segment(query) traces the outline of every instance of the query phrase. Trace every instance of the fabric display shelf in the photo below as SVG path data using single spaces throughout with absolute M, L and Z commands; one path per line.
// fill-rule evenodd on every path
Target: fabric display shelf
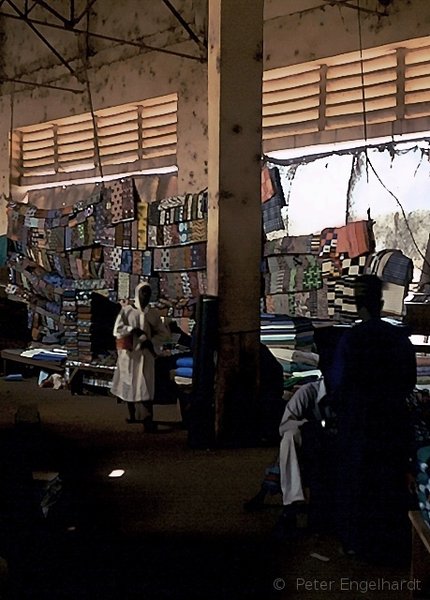
M 265 267 L 264 271 L 266 312 L 276 314 L 281 313 L 297 316 L 344 321 L 356 319 L 356 312 L 354 300 L 354 282 L 357 276 L 365 272 L 367 258 L 374 249 L 374 240 L 371 221 L 358 221 L 339 228 L 327 228 L 321 231 L 319 235 L 288 236 L 266 242 L 264 246 Z
M 157 275 L 159 283 L 159 294 L 157 306 L 163 314 L 179 318 L 193 317 L 194 311 L 194 306 L 199 295 L 207 293 L 206 260 L 207 224 L 207 191 L 196 194 L 187 194 L 153 202 L 149 205 L 148 224 L 148 245 L 153 251 L 153 272 Z
M 288 236 L 265 242 L 263 270 L 265 285 L 265 298 L 266 312 L 270 314 L 286 314 L 311 318 L 326 319 L 347 323 L 356 320 L 357 316 L 354 298 L 355 294 L 355 283 L 358 275 L 367 274 L 375 274 L 383 281 L 383 315 L 399 317 L 404 313 L 404 298 L 412 281 L 413 265 L 412 260 L 404 255 L 400 250 L 384 250 L 375 252 L 375 242 L 371 220 L 351 222 L 340 228 L 326 228 L 318 235 Z
M 97 349 L 112 347 L 112 324 L 107 316 L 117 312 L 115 305 L 120 290 L 124 300 L 134 297 L 134 288 L 141 279 L 151 276 L 152 256 L 146 249 L 147 219 L 148 205 L 139 201 L 133 179 L 126 179 L 107 183 L 103 188 L 97 189 L 85 199 L 57 210 L 45 210 L 29 205 L 9 204 L 8 209 L 8 237 L 14 242 L 15 252 L 11 253 L 8 260 L 12 280 L 7 289 L 8 296 L 25 302 L 28 306 L 33 340 L 48 343 L 63 343 L 73 359 L 92 360 Z M 105 303 L 102 314 L 106 319 L 105 326 L 95 323 L 91 310 L 92 298 L 101 294 Z M 105 329 L 110 328 L 108 337 Z
M 7 290 L 8 298 L 27 303 L 31 337 L 35 341 L 65 345 L 70 359 L 91 362 L 111 349 L 113 323 L 120 305 L 132 301 L 137 283 L 148 280 L 152 290 L 151 302 L 160 308 L 163 314 L 180 319 L 192 317 L 195 299 L 206 290 L 207 192 L 174 196 L 161 200 L 156 199 L 156 190 L 152 187 L 147 201 L 140 199 L 134 179 L 126 178 L 98 186 L 83 199 L 61 209 L 45 210 L 33 205 L 10 203 L 8 207 L 8 235 L 14 250 L 8 257 L 10 280 Z M 139 180 L 139 187 L 145 195 L 149 184 Z
M 407 400 L 410 416 L 410 421 L 413 433 L 413 454 L 416 461 L 415 465 L 418 501 L 423 520 L 430 535 L 430 394 L 428 389 L 416 389 L 408 396 Z
M 287 388 L 296 383 L 303 383 L 317 379 L 320 373 L 317 369 L 318 357 L 312 350 L 314 341 L 314 328 L 310 319 L 297 317 L 291 317 L 287 315 L 263 315 L 261 316 L 260 335 L 260 341 L 267 346 L 283 367 L 284 379 L 284 387 Z

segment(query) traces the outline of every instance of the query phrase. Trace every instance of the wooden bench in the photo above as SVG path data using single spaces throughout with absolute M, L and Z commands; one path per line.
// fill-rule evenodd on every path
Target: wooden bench
M 415 580 L 418 582 L 417 589 L 411 593 L 411 598 L 430 598 L 430 590 L 429 586 L 430 582 L 430 529 L 424 520 L 420 511 L 409 511 L 409 518 L 413 526 L 412 533 L 412 546 L 411 569 L 411 580 Z

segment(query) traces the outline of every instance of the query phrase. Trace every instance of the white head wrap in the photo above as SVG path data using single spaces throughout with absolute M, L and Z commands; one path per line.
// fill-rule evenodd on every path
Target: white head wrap
M 140 290 L 144 287 L 147 287 L 151 289 L 150 283 L 146 282 L 141 282 L 136 286 L 135 291 L 135 296 L 134 301 L 135 305 L 139 310 L 143 312 L 145 308 L 146 307 L 142 307 L 140 302 L 139 295 Z

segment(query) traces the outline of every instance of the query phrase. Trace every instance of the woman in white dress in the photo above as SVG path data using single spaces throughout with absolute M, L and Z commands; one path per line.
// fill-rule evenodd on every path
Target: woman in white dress
M 129 414 L 128 423 L 143 423 L 146 431 L 150 432 L 156 429 L 152 419 L 152 410 L 155 383 L 154 368 L 155 357 L 161 352 L 163 343 L 168 337 L 168 333 L 157 310 L 148 306 L 151 295 L 151 286 L 147 283 L 141 283 L 136 287 L 134 305 L 127 305 L 122 308 L 115 322 L 113 334 L 116 339 L 118 358 L 112 384 L 112 393 L 127 404 Z

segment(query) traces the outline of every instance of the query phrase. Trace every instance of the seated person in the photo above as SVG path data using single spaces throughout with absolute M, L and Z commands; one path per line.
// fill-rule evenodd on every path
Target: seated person
M 279 445 L 279 423 L 285 408 L 285 401 L 283 398 L 284 389 L 283 388 L 283 370 L 282 366 L 267 346 L 261 343 L 260 346 L 260 391 L 259 442 L 266 445 Z
M 281 493 L 283 501 L 283 510 L 275 527 L 274 534 L 278 537 L 283 537 L 288 530 L 295 525 L 298 508 L 309 501 L 308 493 L 305 489 L 299 456 L 303 440 L 303 433 L 308 425 L 313 423 L 318 424 L 319 427 L 333 423 L 334 415 L 329 406 L 325 380 L 322 375 L 317 381 L 307 383 L 299 387 L 287 403 L 279 427 L 281 438 L 277 463 L 279 467 L 279 484 L 276 488 L 276 470 L 274 466 L 266 470 L 266 477 L 258 494 L 244 505 L 245 510 L 256 510 L 262 506 L 267 493 Z M 309 441 L 308 445 L 313 445 L 313 441 Z

